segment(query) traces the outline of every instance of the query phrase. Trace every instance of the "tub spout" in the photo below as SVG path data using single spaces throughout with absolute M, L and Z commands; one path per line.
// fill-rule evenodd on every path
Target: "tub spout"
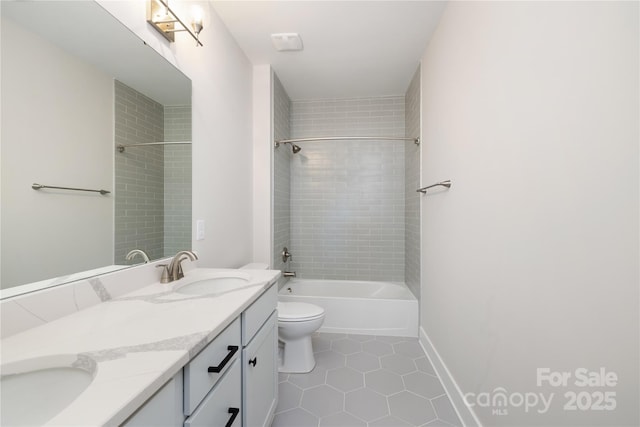
M 292 272 L 287 271 L 283 272 L 283 276 L 286 278 L 295 278 L 296 276 L 296 272 Z

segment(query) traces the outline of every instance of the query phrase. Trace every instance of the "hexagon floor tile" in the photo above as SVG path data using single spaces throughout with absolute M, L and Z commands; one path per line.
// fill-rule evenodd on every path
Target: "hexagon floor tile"
M 369 388 L 363 388 L 347 393 L 344 403 L 345 411 L 365 421 L 370 422 L 389 415 L 389 412 L 386 397 Z
M 307 374 L 279 374 L 279 404 L 271 427 L 315 427 L 332 426 L 336 427 L 419 426 L 462 426 L 451 403 L 433 369 L 415 338 L 315 333 L 313 339 L 317 365 L 313 371 Z
M 312 414 L 319 417 L 336 414 L 336 413 L 341 412 L 344 406 L 344 394 L 333 388 L 327 385 L 322 385 L 317 387 L 306 390 L 304 392 L 300 406 Z
M 364 386 L 363 374 L 347 367 L 346 367 L 329 370 L 326 379 L 327 384 L 343 392 L 347 392 L 365 387 Z

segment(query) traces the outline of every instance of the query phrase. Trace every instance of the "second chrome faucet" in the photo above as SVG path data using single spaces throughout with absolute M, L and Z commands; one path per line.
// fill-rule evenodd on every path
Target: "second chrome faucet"
M 186 259 L 190 259 L 192 261 L 199 259 L 195 252 L 186 250 L 179 252 L 173 257 L 171 261 L 168 265 L 164 264 L 159 265 L 156 267 L 163 267 L 163 270 L 160 281 L 162 283 L 169 283 L 173 281 L 178 280 L 184 277 L 184 274 L 181 263 Z

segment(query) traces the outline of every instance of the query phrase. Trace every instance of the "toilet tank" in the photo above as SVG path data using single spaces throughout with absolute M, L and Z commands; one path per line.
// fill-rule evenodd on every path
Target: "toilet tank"
M 269 269 L 269 265 L 265 263 L 249 263 L 239 268 L 241 269 L 258 270 L 267 270 Z

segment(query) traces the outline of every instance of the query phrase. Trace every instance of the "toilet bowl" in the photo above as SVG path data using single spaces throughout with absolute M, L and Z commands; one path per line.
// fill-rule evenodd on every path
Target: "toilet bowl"
M 303 373 L 310 372 L 315 366 L 315 359 L 312 346 L 311 334 L 320 328 L 324 320 L 325 313 L 323 308 L 313 304 L 297 302 L 279 302 L 277 303 L 278 319 L 278 338 L 283 347 L 278 371 L 285 373 Z M 261 263 L 250 263 L 240 269 L 268 269 L 269 265 Z
M 324 309 L 316 305 L 298 302 L 278 302 L 278 333 L 279 339 L 284 345 L 281 363 L 279 367 L 279 372 L 290 373 L 303 373 L 310 372 L 315 366 L 315 359 L 312 346 L 311 334 L 321 327 L 325 316 Z

